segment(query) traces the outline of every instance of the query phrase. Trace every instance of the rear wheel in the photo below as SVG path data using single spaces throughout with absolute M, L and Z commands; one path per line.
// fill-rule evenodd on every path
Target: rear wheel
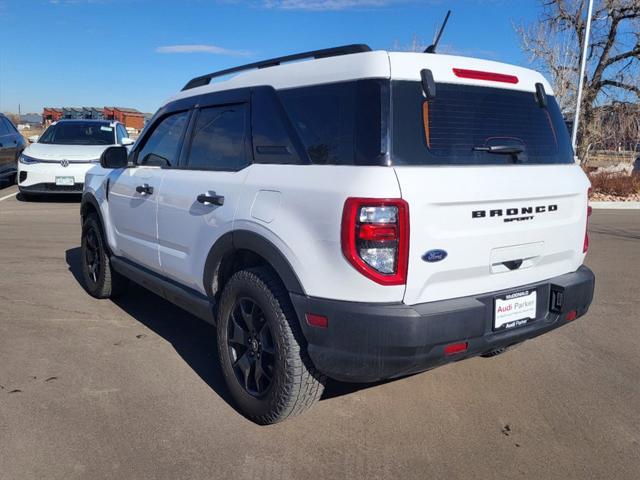
M 222 370 L 228 387 L 240 411 L 250 419 L 260 424 L 272 424 L 301 413 L 312 406 L 320 397 L 323 391 L 325 378 L 313 366 L 307 354 L 303 336 L 287 292 L 276 275 L 266 268 L 252 268 L 235 273 L 224 288 L 219 306 L 217 326 L 218 352 Z
M 127 288 L 128 280 L 113 270 L 111 264 L 100 222 L 95 214 L 89 214 L 83 223 L 81 242 L 81 266 L 85 287 L 89 294 L 97 298 L 113 298 L 123 293 Z

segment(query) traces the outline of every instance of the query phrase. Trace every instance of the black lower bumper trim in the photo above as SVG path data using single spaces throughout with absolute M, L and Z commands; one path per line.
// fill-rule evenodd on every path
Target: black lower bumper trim
M 575 272 L 559 276 L 549 280 L 504 291 L 410 306 L 403 304 L 373 304 L 327 300 L 292 294 L 291 297 L 301 323 L 308 345 L 309 354 L 316 367 L 328 376 L 342 381 L 367 382 L 398 377 L 426 370 L 450 362 L 494 351 L 538 336 L 568 323 L 567 313 L 575 310 L 578 318 L 587 312 L 593 297 L 595 278 L 591 270 L 583 266 Z M 494 298 L 505 293 L 534 289 L 538 292 L 536 319 L 524 326 L 497 332 L 493 331 Z M 330 321 L 327 329 L 309 326 L 304 319 L 306 313 L 325 315 Z M 444 353 L 445 346 L 457 342 L 468 342 L 468 347 L 465 352 L 449 356 Z M 563 302 L 561 308 L 554 307 L 555 311 L 550 311 L 551 293 L 562 291 Z
M 27 186 L 19 186 L 20 193 L 33 194 L 40 194 L 44 195 L 51 194 L 81 194 L 83 191 L 84 183 L 76 183 L 73 185 L 63 186 L 57 185 L 54 183 L 40 183 Z

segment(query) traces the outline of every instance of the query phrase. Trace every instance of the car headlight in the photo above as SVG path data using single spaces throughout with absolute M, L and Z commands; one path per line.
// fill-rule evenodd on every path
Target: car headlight
M 28 156 L 27 155 L 21 154 L 19 158 L 19 162 L 23 164 L 35 164 L 40 162 L 39 160 Z

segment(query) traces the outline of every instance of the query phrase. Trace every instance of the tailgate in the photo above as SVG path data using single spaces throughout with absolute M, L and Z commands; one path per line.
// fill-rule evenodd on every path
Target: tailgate
M 583 245 L 585 230 L 588 180 L 579 166 L 568 165 L 524 165 L 444 167 L 395 167 L 403 198 L 409 203 L 410 219 L 410 242 L 408 276 L 404 302 L 410 304 L 460 297 L 505 289 L 543 280 L 575 270 L 584 262 Z M 427 261 L 426 252 L 443 249 L 447 254 L 443 259 Z

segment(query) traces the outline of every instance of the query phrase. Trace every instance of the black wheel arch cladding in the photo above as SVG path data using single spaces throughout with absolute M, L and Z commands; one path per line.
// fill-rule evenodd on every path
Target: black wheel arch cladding
M 278 248 L 271 242 L 259 234 L 245 230 L 236 230 L 225 234 L 219 238 L 210 250 L 205 263 L 203 275 L 203 284 L 208 296 L 212 298 L 218 295 L 222 289 L 223 285 L 219 285 L 218 281 L 221 273 L 220 269 L 227 260 L 242 251 L 250 252 L 262 258 L 275 272 L 279 276 L 285 287 L 290 293 L 305 294 L 304 288 L 290 263 Z

